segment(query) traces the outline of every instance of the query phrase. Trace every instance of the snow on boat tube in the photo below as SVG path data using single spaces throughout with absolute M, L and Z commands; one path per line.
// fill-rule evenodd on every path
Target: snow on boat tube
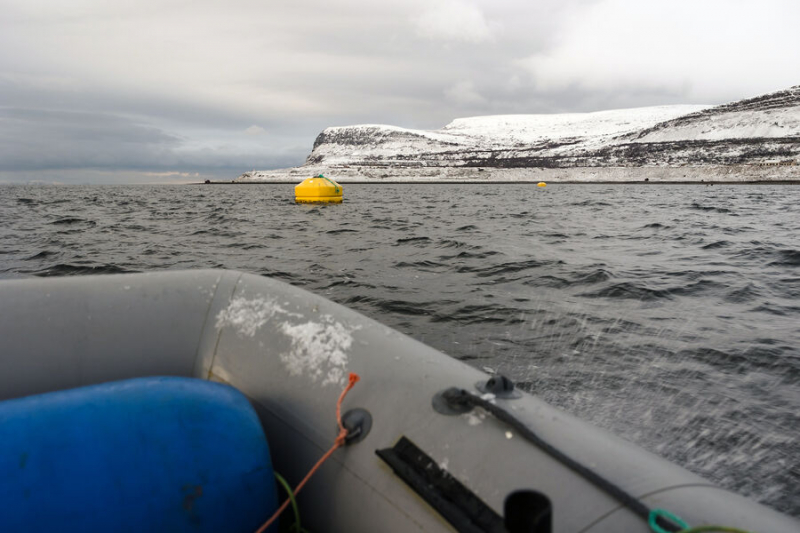
M 304 526 L 313 531 L 516 531 L 516 526 L 551 508 L 552 532 L 651 531 L 645 520 L 627 504 L 543 447 L 525 438 L 526 427 L 564 456 L 581 463 L 648 509 L 667 509 L 693 526 L 719 524 L 757 531 L 797 532 L 798 521 L 721 488 L 630 443 L 587 424 L 527 394 L 500 387 L 488 410 L 468 409 L 451 398 L 465 394 L 480 399 L 491 377 L 338 304 L 275 280 L 232 271 L 204 270 L 199 271 L 0 281 L 0 359 L 4 364 L 0 379 L 0 398 L 13 398 L 129 378 L 159 375 L 196 377 L 232 385 L 247 396 L 257 412 L 269 442 L 274 468 L 294 486 L 331 445 L 336 437 L 335 404 L 351 370 L 362 377 L 343 402 L 344 412 L 360 409 L 361 431 L 354 443 L 336 451 L 300 493 L 299 503 Z M 502 413 L 509 413 L 519 427 L 502 418 Z
M 134 379 L 0 401 L 0 531 L 9 532 L 57 530 L 61 532 L 140 532 L 147 531 L 252 533 L 277 509 L 275 483 L 266 440 L 257 416 L 245 397 L 232 387 L 195 379 L 171 377 Z

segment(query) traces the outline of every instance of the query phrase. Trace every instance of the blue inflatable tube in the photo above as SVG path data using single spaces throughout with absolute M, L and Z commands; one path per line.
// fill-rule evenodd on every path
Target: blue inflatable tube
M 276 490 L 267 442 L 261 424 L 247 399 L 233 387 L 196 379 L 163 377 L 134 379 L 0 402 L 0 530 L 6 533 L 45 531 L 76 532 L 253 532 L 276 510 Z

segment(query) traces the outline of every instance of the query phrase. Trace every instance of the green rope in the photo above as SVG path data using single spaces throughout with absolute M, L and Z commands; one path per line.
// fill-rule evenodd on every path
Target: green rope
M 339 191 L 339 187 L 332 181 L 323 175 L 321 174 L 320 174 L 316 177 L 324 179 L 330 183 L 331 185 L 335 187 L 335 192 L 338 193 Z
M 712 525 L 704 525 L 691 527 L 679 517 L 672 513 L 663 509 L 652 509 L 648 518 L 648 523 L 651 529 L 655 533 L 669 533 L 658 524 L 657 520 L 660 516 L 667 519 L 683 528 L 677 533 L 698 533 L 707 532 L 730 533 L 752 533 L 748 531 L 728 526 Z
M 277 480 L 281 485 L 289 497 L 295 518 L 294 523 L 290 526 L 289 531 L 296 531 L 299 533 L 309 533 L 301 527 L 299 509 L 296 499 L 291 488 L 286 480 L 281 475 L 276 472 L 273 472 Z
M 680 518 L 667 510 L 661 509 L 652 509 L 649 514 L 648 519 L 648 523 L 651 529 L 655 533 L 670 533 L 656 522 L 659 517 L 667 519 L 680 527 L 682 532 L 690 526 Z

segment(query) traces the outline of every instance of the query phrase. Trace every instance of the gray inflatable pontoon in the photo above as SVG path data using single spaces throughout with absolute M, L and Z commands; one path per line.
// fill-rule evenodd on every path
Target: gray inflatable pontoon
M 499 518 L 515 513 L 519 524 L 544 511 L 541 495 L 551 504 L 553 532 L 604 532 L 651 531 L 644 519 L 603 488 L 525 438 L 520 429 L 485 409 L 465 407 L 443 392 L 454 387 L 508 413 L 562 453 L 614 484 L 646 507 L 670 510 L 693 526 L 719 524 L 755 531 L 800 532 L 798 521 L 722 489 L 681 468 L 520 392 L 494 398 L 475 388 L 491 377 L 355 312 L 300 289 L 264 277 L 221 270 L 0 281 L 0 400 L 140 376 L 188 376 L 229 383 L 244 393 L 255 406 L 269 441 L 275 468 L 294 486 L 331 445 L 336 435 L 335 404 L 351 370 L 362 377 L 345 399 L 344 411 L 360 408 L 372 415 L 353 444 L 336 451 L 298 497 L 304 525 L 313 531 L 506 531 Z

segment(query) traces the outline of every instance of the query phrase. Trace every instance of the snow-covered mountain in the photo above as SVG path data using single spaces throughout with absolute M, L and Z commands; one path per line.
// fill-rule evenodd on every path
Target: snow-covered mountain
M 428 131 L 381 125 L 361 125 L 327 128 L 317 138 L 306 163 L 313 165 L 414 166 L 529 167 L 620 166 L 671 166 L 691 164 L 745 164 L 800 157 L 800 86 L 787 90 L 716 107 L 679 105 L 571 114 L 537 115 L 504 115 L 457 119 L 440 130 Z
M 606 141 L 618 135 L 636 132 L 665 121 L 704 109 L 708 106 L 663 106 L 584 113 L 540 115 L 500 115 L 456 119 L 440 130 L 431 131 L 407 129 L 383 125 L 359 125 L 327 128 L 317 137 L 308 163 L 357 164 L 361 160 L 376 162 L 377 160 L 401 162 L 410 160 L 415 156 L 430 159 L 429 155 L 440 154 L 448 161 L 457 151 L 470 158 L 470 153 L 481 153 L 486 151 L 527 150 L 533 147 L 556 142 L 569 146 L 582 142 Z
M 417 130 L 385 125 L 360 125 L 326 128 L 318 137 L 303 167 L 278 171 L 256 171 L 243 174 L 236 181 L 267 181 L 294 180 L 299 176 L 323 172 L 349 180 L 513 180 L 536 180 L 535 172 L 549 171 L 540 178 L 568 181 L 615 181 L 647 179 L 673 181 L 706 179 L 684 172 L 685 167 L 706 167 L 705 173 L 717 180 L 747 181 L 800 179 L 800 85 L 786 90 L 719 106 L 676 105 L 583 113 L 540 115 L 500 115 L 457 119 L 439 130 Z M 772 170 L 772 165 L 782 165 L 780 170 Z

